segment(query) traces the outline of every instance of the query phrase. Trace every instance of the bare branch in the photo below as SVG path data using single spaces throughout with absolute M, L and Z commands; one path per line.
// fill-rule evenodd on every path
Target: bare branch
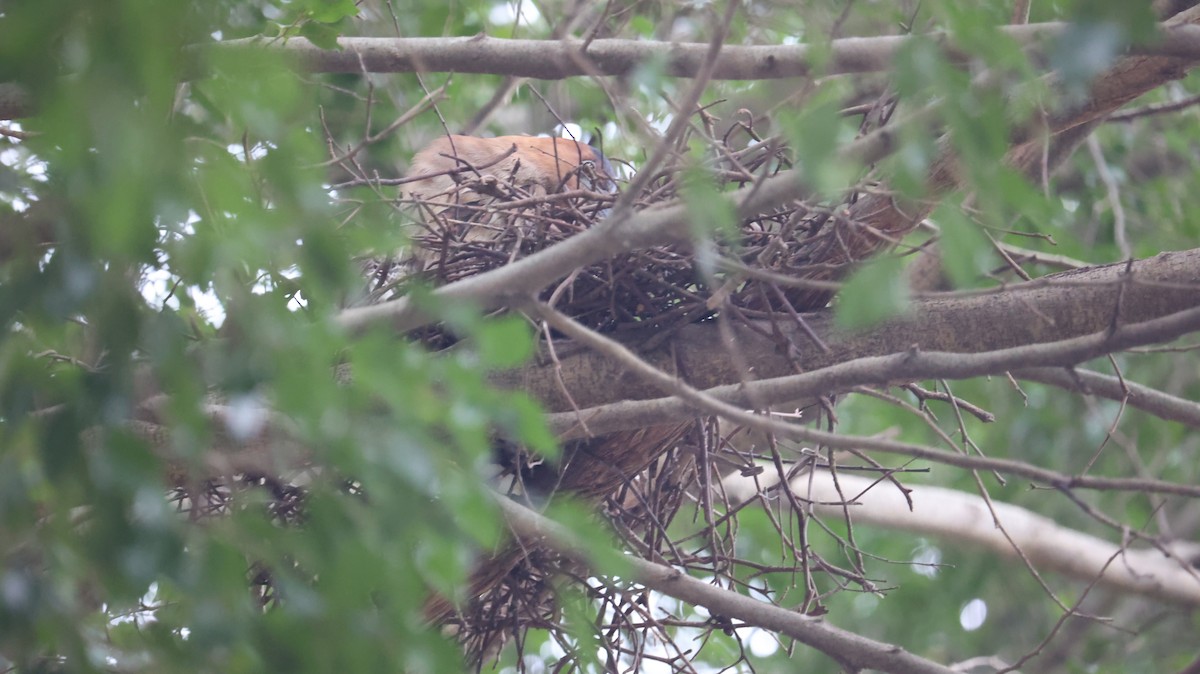
M 1120 193 L 1120 189 L 1115 177 L 1109 169 L 1108 163 L 1098 140 L 1095 135 L 1089 135 L 1086 142 L 1098 175 L 1106 188 L 1107 198 L 1114 220 L 1114 239 L 1123 258 L 1128 258 L 1132 256 L 1132 248 L 1127 235 L 1126 218 Z
M 1128 398 L 1128 405 L 1163 419 L 1179 422 L 1200 429 L 1200 403 L 1167 394 L 1156 389 L 1088 370 L 1043 367 L 1016 370 L 1012 373 L 1015 377 L 1052 385 L 1065 389 L 1118 401 Z
M 1193 95 L 1177 101 L 1152 104 L 1142 107 L 1123 111 L 1110 116 L 1107 121 L 1115 123 L 1128 123 L 1140 118 L 1177 112 L 1200 104 L 1200 95 Z
M 875 641 L 838 628 L 819 618 L 814 618 L 709 584 L 669 567 L 627 555 L 622 561 L 632 569 L 632 580 L 649 588 L 688 603 L 708 609 L 711 614 L 730 618 L 787 635 L 857 669 L 869 668 L 896 674 L 953 674 L 954 670 L 907 652 L 898 646 Z M 544 543 L 576 561 L 587 564 L 586 546 L 580 539 L 580 534 L 506 498 L 497 497 L 500 508 L 513 532 L 528 543 Z
M 1091 581 L 1099 575 L 1101 585 L 1177 603 L 1200 606 L 1200 578 L 1193 569 L 1185 568 L 1158 550 L 1133 550 L 1063 526 L 1051 519 L 1015 505 L 992 500 L 990 508 L 979 496 L 941 487 L 917 484 L 908 495 L 871 479 L 842 473 L 837 478 L 843 493 L 852 495 L 850 513 L 855 524 L 869 524 L 891 531 L 903 531 L 937 536 L 954 543 L 970 542 L 1007 557 L 1016 557 L 1011 543 L 995 526 L 992 515 L 1001 520 L 1010 537 L 1040 570 L 1052 570 L 1080 580 Z M 812 502 L 817 513 L 840 517 L 843 513 L 842 505 L 825 505 L 841 501 L 829 472 L 819 472 L 792 478 L 791 489 Z M 734 505 L 753 499 L 778 484 L 778 478 L 768 471 L 751 479 L 735 473 L 723 479 L 723 487 Z M 1114 555 L 1120 555 L 1115 563 L 1109 564 Z

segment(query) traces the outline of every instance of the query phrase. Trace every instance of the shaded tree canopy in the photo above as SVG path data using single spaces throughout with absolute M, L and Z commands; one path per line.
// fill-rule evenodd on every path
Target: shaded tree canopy
M 1200 367 L 1200 202 L 1194 158 L 1200 133 L 1200 4 L 1180 1 L 788 2 L 229 0 L 208 3 L 48 0 L 0 7 L 0 663 L 5 671 L 844 672 L 1197 671 L 1194 612 L 1200 604 Z M 446 134 L 566 136 L 602 149 L 618 173 L 615 194 L 568 175 L 537 187 L 458 158 L 449 195 L 406 191 L 412 155 Z

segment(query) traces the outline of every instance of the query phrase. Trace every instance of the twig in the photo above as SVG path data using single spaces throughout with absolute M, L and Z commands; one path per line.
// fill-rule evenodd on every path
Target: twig
M 443 96 L 449 81 L 431 92 L 426 93 L 424 97 L 377 134 L 370 134 L 370 118 L 366 121 L 363 140 L 343 154 L 317 164 L 316 167 L 324 167 L 338 164 L 353 158 L 365 148 L 386 138 L 400 127 L 407 123 L 433 105 Z M 366 108 L 371 109 L 372 107 L 369 103 Z
M 1128 123 L 1140 118 L 1154 115 L 1167 114 L 1200 105 L 1200 93 L 1177 101 L 1152 104 L 1141 107 L 1114 113 L 1107 118 L 1107 122 L 1122 123 Z
M 712 40 L 708 46 L 704 61 L 693 82 L 666 131 L 650 156 L 643 164 L 634 180 L 614 208 L 614 213 L 621 213 L 630 207 L 635 199 L 643 190 L 669 155 L 675 152 L 675 145 L 689 124 L 692 112 L 712 77 L 725 38 L 740 5 L 740 0 L 728 0 L 725 16 L 714 32 Z
M 1109 169 L 1098 140 L 1095 135 L 1088 135 L 1086 142 L 1098 175 L 1106 187 L 1107 199 L 1114 218 L 1114 239 L 1123 259 L 1130 259 L 1132 255 L 1132 249 L 1126 233 L 1126 218 L 1120 196 L 1120 191 L 1115 178 Z

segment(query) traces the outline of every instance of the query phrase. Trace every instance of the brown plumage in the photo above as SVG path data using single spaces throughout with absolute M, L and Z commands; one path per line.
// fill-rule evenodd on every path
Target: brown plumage
M 438 285 L 481 272 L 506 258 L 508 250 L 488 243 L 505 235 L 519 241 L 525 234 L 512 231 L 513 225 L 545 221 L 525 218 L 525 212 L 536 216 L 545 210 L 535 207 L 501 211 L 493 207 L 499 203 L 534 199 L 561 191 L 584 190 L 606 193 L 616 192 L 615 174 L 611 165 L 597 148 L 570 139 L 520 136 L 485 138 L 448 134 L 437 138 L 414 156 L 402 182 L 399 197 L 408 217 L 407 226 L 412 245 L 398 256 L 372 257 L 363 262 L 363 274 L 370 280 L 365 295 L 354 303 L 372 304 L 394 298 L 396 290 L 415 275 L 423 275 L 427 281 Z M 588 209 L 589 218 L 603 217 L 603 209 Z M 481 241 L 484 252 L 468 244 Z M 586 203 L 587 199 L 574 199 L 572 204 Z
M 414 156 L 401 192 L 403 201 L 418 204 L 421 228 L 413 235 L 417 242 L 410 257 L 410 267 L 417 272 L 425 270 L 436 255 L 432 243 L 447 238 L 459 241 L 482 241 L 499 237 L 509 219 L 491 217 L 487 207 L 497 202 L 544 196 L 559 191 L 581 189 L 608 193 L 615 191 L 614 173 L 611 165 L 599 150 L 589 145 L 564 138 L 509 136 L 490 138 L 450 135 L 437 138 Z
M 405 197 L 421 196 L 430 199 L 458 192 L 459 185 L 490 176 L 501 182 L 529 192 L 534 196 L 557 191 L 561 188 L 611 190 L 608 185 L 601 185 L 588 174 L 593 173 L 612 180 L 612 168 L 599 150 L 589 145 L 564 138 L 513 136 L 486 138 L 456 135 L 440 136 L 415 155 L 405 178 L 430 177 L 403 185 L 402 192 Z

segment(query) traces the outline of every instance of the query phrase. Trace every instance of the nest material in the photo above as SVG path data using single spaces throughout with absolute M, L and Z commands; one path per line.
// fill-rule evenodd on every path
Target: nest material
M 661 339 L 674 328 L 710 318 L 722 309 L 743 318 L 763 318 L 774 312 L 799 313 L 824 307 L 832 295 L 827 287 L 804 280 L 838 279 L 844 266 L 855 263 L 885 243 L 856 231 L 855 222 L 840 221 L 831 209 L 798 202 L 738 224 L 740 237 L 718 241 L 710 265 L 699 267 L 691 245 L 661 246 L 627 253 L 584 268 L 541 292 L 541 298 L 588 327 L 607 334 L 653 333 Z M 530 195 L 514 185 L 488 177 L 463 181 L 455 194 L 405 204 L 414 223 L 413 247 L 420 255 L 377 263 L 369 270 L 376 299 L 417 278 L 436 287 L 486 272 L 551 246 L 595 225 L 606 216 L 614 195 L 578 190 L 546 195 Z M 720 188 L 745 185 L 757 177 L 791 167 L 785 152 L 766 141 L 739 153 L 730 153 L 727 162 L 737 162 L 737 170 L 715 170 Z M 662 204 L 678 196 L 673 167 L 652 182 L 634 206 L 638 210 Z
M 834 292 L 822 281 L 842 279 L 852 265 L 891 243 L 903 231 L 861 225 L 848 214 L 874 210 L 869 202 L 850 209 L 858 193 L 837 207 L 798 201 L 737 224 L 737 236 L 715 242 L 715 255 L 700 266 L 690 245 L 668 245 L 632 252 L 586 267 L 541 292 L 540 298 L 589 328 L 632 342 L 666 339 L 676 328 L 721 314 L 764 333 L 763 321 L 798 321 L 801 313 L 826 307 Z M 544 249 L 599 223 L 613 196 L 575 191 L 531 197 L 514 186 L 489 181 L 462 182 L 452 205 L 418 201 L 409 205 L 420 228 L 412 238 L 423 255 L 399 264 L 411 276 L 437 286 L 485 272 Z M 719 424 L 712 420 L 641 429 L 577 442 L 564 449 L 567 460 L 547 482 L 599 506 L 630 549 L 667 554 L 666 528 L 688 489 L 707 490 L 711 486 L 696 477 L 695 448 L 721 445 Z M 482 566 L 473 579 L 470 605 L 457 609 L 438 597 L 425 607 L 431 620 L 451 626 L 476 664 L 486 661 L 506 638 L 515 634 L 519 646 L 524 627 L 557 625 L 558 602 L 552 578 L 577 573 L 574 565 L 548 550 L 511 546 Z M 711 169 L 720 190 L 741 186 L 791 167 L 789 155 L 773 141 L 758 141 L 741 150 L 718 146 Z M 677 198 L 679 167 L 667 167 L 637 196 L 635 210 L 649 209 Z M 445 345 L 447 336 L 435 330 L 418 335 L 432 346 Z M 868 201 L 890 197 L 868 193 Z M 790 331 L 774 330 L 780 340 Z M 781 351 L 790 352 L 790 344 L 779 344 Z
M 511 544 L 481 566 L 473 577 L 469 594 L 474 599 L 457 610 L 444 598 L 436 597 L 425 608 L 431 622 L 447 626 L 460 642 L 471 663 L 488 663 L 511 638 L 521 650 L 524 627 L 558 628 L 562 621 L 562 602 L 566 582 L 596 598 L 604 594 L 603 585 L 589 580 L 590 571 L 583 565 L 549 548 Z M 666 540 L 665 524 L 671 521 L 684 504 L 687 487 L 697 482 L 695 442 L 704 436 L 716 437 L 716 428 L 689 423 L 683 433 L 674 437 L 657 460 L 631 478 L 610 482 L 589 494 L 587 487 L 574 492 L 578 497 L 595 499 L 595 493 L 606 493 L 599 501 L 606 524 L 597 524 L 598 533 L 616 529 L 623 544 L 640 551 L 659 549 Z M 626 637 L 635 636 L 637 629 L 624 623 L 638 623 L 637 615 L 623 615 L 614 612 L 612 626 L 605 631 L 623 631 Z M 614 662 L 619 659 L 619 646 L 613 641 L 603 645 Z M 614 605 L 632 598 L 618 591 L 621 598 L 610 602 Z
M 494 269 L 548 247 L 595 225 L 606 213 L 610 195 L 574 192 L 529 199 L 507 201 L 495 197 L 474 199 L 446 209 L 422 205 L 426 212 L 413 245 L 431 253 L 418 271 L 422 279 L 434 285 L 442 285 Z M 586 268 L 542 292 L 542 299 L 553 301 L 556 306 L 593 330 L 610 333 L 697 320 L 710 313 L 706 306 L 702 280 L 694 271 L 690 253 L 680 245 L 633 252 Z

